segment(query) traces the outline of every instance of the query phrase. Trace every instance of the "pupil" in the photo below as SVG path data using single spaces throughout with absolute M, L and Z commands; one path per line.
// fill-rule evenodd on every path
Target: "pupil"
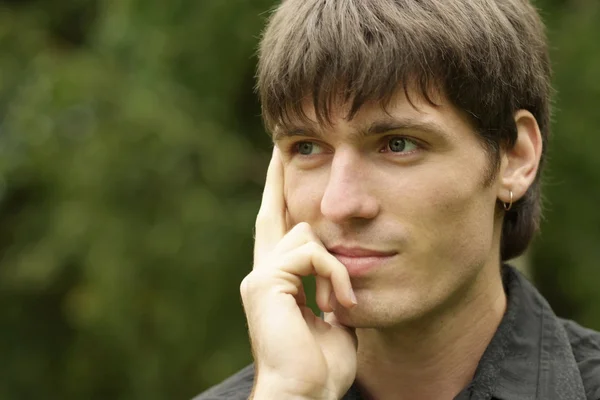
M 389 146 L 390 150 L 394 152 L 400 152 L 404 150 L 406 145 L 405 139 L 401 138 L 395 138 L 391 140 L 390 139 Z
M 313 144 L 308 142 L 304 142 L 299 144 L 299 148 L 298 150 L 300 154 L 305 155 L 310 155 L 310 154 L 312 151 Z

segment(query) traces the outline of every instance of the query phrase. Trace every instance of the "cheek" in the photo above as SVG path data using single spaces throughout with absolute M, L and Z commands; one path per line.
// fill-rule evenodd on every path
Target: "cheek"
M 465 151 L 450 162 L 446 162 L 443 167 L 437 166 L 434 171 L 428 171 L 427 176 L 422 179 L 429 192 L 429 204 L 437 213 L 436 217 L 446 222 L 467 223 L 474 220 L 470 218 L 463 219 L 467 216 L 475 216 L 483 211 L 487 207 L 492 189 L 484 186 L 485 175 L 485 167 L 488 163 L 486 154 L 477 147 L 468 151 Z
M 284 178 L 284 196 L 286 201 L 289 218 L 292 225 L 302 222 L 312 223 L 319 216 L 321 200 L 326 186 L 326 180 L 314 173 L 301 172 L 300 171 L 285 171 Z
M 478 240 L 477 236 L 492 230 L 494 205 L 491 189 L 483 186 L 483 168 L 476 167 L 486 162 L 485 158 L 480 158 L 471 157 L 470 162 L 463 162 L 443 160 L 429 164 L 411 174 L 407 174 L 401 182 L 401 188 L 393 197 L 404 200 L 397 203 L 398 208 L 402 209 L 404 216 L 400 216 L 412 225 L 419 232 L 418 237 L 430 237 L 431 242 L 438 242 L 437 245 L 447 245 L 439 242 L 446 242 L 449 247 L 451 242 L 458 246 L 462 241 Z
M 435 235 L 432 243 L 443 258 L 450 259 L 460 258 L 464 262 L 466 258 L 477 258 L 488 253 L 493 241 L 494 215 L 494 202 L 490 188 L 484 188 L 478 175 L 465 172 L 459 176 L 452 174 L 436 178 L 435 184 L 420 204 L 418 213 L 428 216 L 422 223 L 422 227 L 430 231 L 423 234 Z

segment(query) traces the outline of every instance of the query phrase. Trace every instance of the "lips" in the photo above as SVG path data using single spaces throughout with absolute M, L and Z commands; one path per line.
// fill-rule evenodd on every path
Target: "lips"
M 393 251 L 380 251 L 357 247 L 334 246 L 327 249 L 333 254 L 348 257 L 389 257 L 397 253 Z
M 348 272 L 351 277 L 358 277 L 363 276 L 386 263 L 397 254 L 397 252 L 391 251 L 381 251 L 359 247 L 353 247 L 336 246 L 328 248 L 329 252 L 333 255 L 347 268 Z

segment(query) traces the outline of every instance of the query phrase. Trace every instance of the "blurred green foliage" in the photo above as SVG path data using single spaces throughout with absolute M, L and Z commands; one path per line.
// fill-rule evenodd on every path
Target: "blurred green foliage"
M 600 136 L 596 131 L 600 123 L 600 43 L 600 2 L 593 0 L 575 1 L 549 1 L 544 16 L 548 24 L 555 77 L 554 82 L 557 92 L 552 136 L 549 147 L 549 159 L 544 189 L 546 203 L 545 218 L 542 224 L 541 233 L 531 252 L 532 276 L 557 313 L 562 316 L 572 318 L 589 327 L 600 331 L 600 161 L 595 146 L 600 146 Z
M 252 228 L 269 155 L 269 141 L 259 118 L 260 108 L 253 93 L 256 43 L 273 0 L 177 0 L 166 2 L 155 0 L 0 0 L 0 205 L 0 399 L 54 398 L 59 399 L 188 399 L 251 361 L 239 295 L 239 282 L 251 267 Z M 539 4 L 549 25 L 558 93 L 546 191 L 548 205 L 542 234 L 531 251 L 533 277 L 559 313 L 600 329 L 600 245 L 600 163 L 595 146 L 600 140 L 594 129 L 600 124 L 600 46 L 600 2 L 548 0 Z

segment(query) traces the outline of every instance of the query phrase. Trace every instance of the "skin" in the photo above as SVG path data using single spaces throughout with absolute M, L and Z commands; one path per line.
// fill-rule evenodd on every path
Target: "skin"
M 535 119 L 527 110 L 514 113 L 519 135 L 515 147 L 502 153 L 500 167 L 493 182 L 485 182 L 490 159 L 467 120 L 441 96 L 435 107 L 412 93 L 413 107 L 402 92 L 398 93 L 385 111 L 376 104 L 366 104 L 352 120 L 345 119 L 346 106 L 334 110 L 331 126 L 299 125 L 292 132 L 275 132 L 276 146 L 256 227 L 255 267 L 241 285 L 258 372 L 254 394 L 256 398 L 340 398 L 355 378 L 366 399 L 452 399 L 470 380 L 505 311 L 506 302 L 499 271 L 499 246 L 503 214 L 496 201 L 509 202 L 511 190 L 515 201 L 524 195 L 536 176 L 541 152 L 541 136 Z M 328 250 L 339 245 L 363 247 L 392 254 L 385 262 L 362 276 L 349 277 L 342 259 Z M 328 314 L 323 322 L 307 309 L 300 277 L 314 274 L 317 280 L 317 305 Z M 388 126 L 373 135 L 356 135 L 375 126 Z M 306 113 L 316 119 L 307 104 Z M 352 293 L 356 295 L 357 305 L 353 304 Z

